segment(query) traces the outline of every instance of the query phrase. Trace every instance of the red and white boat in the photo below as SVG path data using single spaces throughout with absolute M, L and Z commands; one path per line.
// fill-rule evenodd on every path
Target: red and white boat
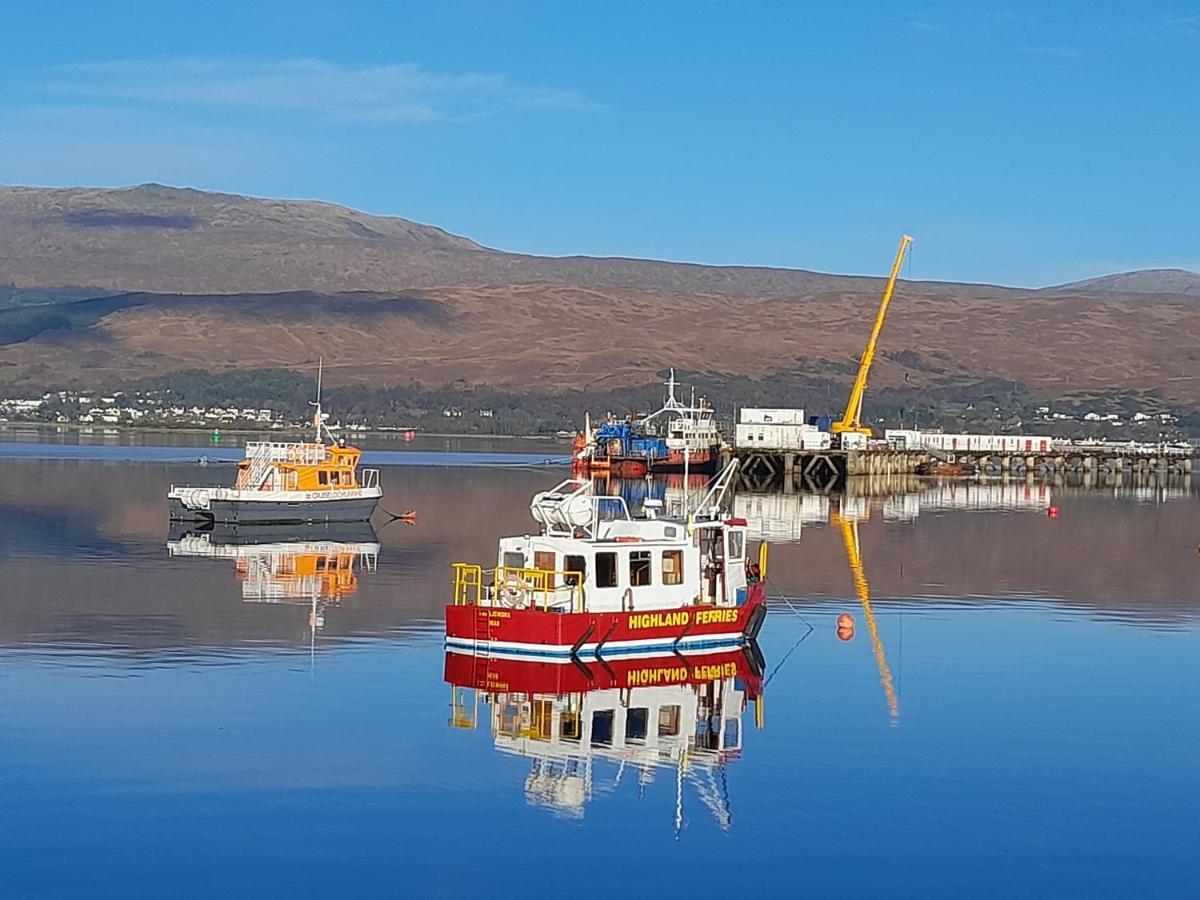
M 494 569 L 463 562 L 454 565 L 454 603 L 446 608 L 446 644 L 448 651 L 547 659 L 562 663 L 670 653 L 682 654 L 739 646 L 757 635 L 767 611 L 761 576 L 765 567 L 765 544 L 756 555 L 748 552 L 746 521 L 723 514 L 721 502 L 738 464 L 734 461 L 722 472 L 698 506 L 676 519 L 658 517 L 661 502 L 646 502 L 644 517 L 634 518 L 621 496 L 596 496 L 591 480 L 569 479 L 532 499 L 531 511 L 542 530 L 537 534 L 501 538 Z

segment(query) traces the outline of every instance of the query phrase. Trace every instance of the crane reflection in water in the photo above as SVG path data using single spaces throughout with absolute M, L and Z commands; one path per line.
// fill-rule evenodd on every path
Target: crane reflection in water
M 733 498 L 733 514 L 748 521 L 750 539 L 774 544 L 799 542 L 804 528 L 815 526 L 835 528 L 843 544 L 852 587 L 866 626 L 890 723 L 900 724 L 900 698 L 873 604 L 859 536 L 859 526 L 875 515 L 888 522 L 913 522 L 923 513 L 959 510 L 987 510 L 1046 513 L 1052 506 L 1052 487 L 1028 481 L 937 481 L 902 475 L 858 478 L 841 491 L 756 491 L 741 483 Z M 633 510 L 652 499 L 676 514 L 689 507 L 688 498 L 702 495 L 709 481 L 706 475 L 672 475 L 634 479 L 604 478 L 604 492 L 622 496 Z M 772 608 L 799 614 L 798 598 L 791 598 L 767 587 Z M 855 638 L 854 618 L 845 612 L 838 617 L 837 637 L 844 642 Z

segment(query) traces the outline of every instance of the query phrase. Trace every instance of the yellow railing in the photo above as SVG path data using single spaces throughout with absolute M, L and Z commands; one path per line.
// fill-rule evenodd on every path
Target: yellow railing
M 495 569 L 494 590 L 498 593 L 508 591 L 513 605 L 518 606 L 526 605 L 544 610 L 556 605 L 562 590 L 570 593 L 570 610 L 581 611 L 583 604 L 583 573 L 578 571 L 564 571 L 519 567 L 500 566 Z
M 478 715 L 478 692 L 473 689 L 452 686 L 451 695 L 451 713 L 450 724 L 452 728 L 469 729 L 473 730 L 476 726 Z M 468 705 L 467 694 L 469 689 L 471 696 L 470 706 Z
M 520 567 L 500 566 L 495 569 L 493 584 L 493 600 L 514 607 L 529 606 L 545 610 L 557 605 L 563 591 L 569 594 L 571 611 L 582 610 L 584 596 L 583 573 L 579 571 L 562 571 Z M 453 564 L 454 576 L 454 605 L 479 605 L 484 597 L 483 571 L 480 565 L 459 562 Z
M 457 562 L 453 564 L 454 574 L 454 605 L 479 605 L 482 595 L 482 567 L 475 564 Z

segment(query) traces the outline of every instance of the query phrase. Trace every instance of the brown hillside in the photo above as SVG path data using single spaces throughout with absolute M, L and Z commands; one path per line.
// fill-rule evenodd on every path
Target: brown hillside
M 323 203 L 264 200 L 150 186 L 115 191 L 0 188 L 0 280 L 23 287 L 96 284 L 116 291 L 156 291 L 113 301 L 107 314 L 0 346 L 0 380 L 32 385 L 150 375 L 178 369 L 309 365 L 324 354 L 334 382 L 443 384 L 459 380 L 537 391 L 643 384 L 664 366 L 756 377 L 796 367 L 845 374 L 862 350 L 882 280 L 790 270 L 710 267 L 621 259 L 550 259 L 495 252 L 427 225 L 366 215 Z M 1162 390 L 1169 399 L 1200 403 L 1200 304 L 1187 294 L 1135 294 L 1074 288 L 1037 292 L 978 285 L 903 282 L 882 340 L 887 352 L 907 351 L 903 365 L 883 359 L 872 378 L 877 385 L 952 376 L 1015 379 L 1048 396 L 1075 390 Z

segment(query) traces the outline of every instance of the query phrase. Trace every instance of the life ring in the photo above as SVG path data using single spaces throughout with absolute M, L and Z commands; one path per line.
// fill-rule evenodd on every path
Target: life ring
M 618 438 L 613 438 L 608 443 L 607 449 L 610 456 L 619 456 L 622 452 L 622 441 Z
M 528 584 L 516 574 L 509 574 L 504 581 L 497 592 L 497 598 L 501 605 L 519 610 L 528 606 L 530 589 Z

